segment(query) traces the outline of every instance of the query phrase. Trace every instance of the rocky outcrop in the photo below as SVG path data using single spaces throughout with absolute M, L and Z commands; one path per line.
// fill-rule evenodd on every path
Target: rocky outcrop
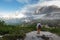
M 55 34 L 49 32 L 43 31 L 40 32 L 40 34 L 37 34 L 37 31 L 33 31 L 28 33 L 27 32 L 25 40 L 60 40 L 60 37 Z

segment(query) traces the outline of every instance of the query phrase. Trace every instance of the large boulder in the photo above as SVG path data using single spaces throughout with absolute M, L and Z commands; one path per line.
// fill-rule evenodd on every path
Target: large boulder
M 57 35 L 49 32 L 43 31 L 40 32 L 40 34 L 37 34 L 37 31 L 33 31 L 28 33 L 27 32 L 25 40 L 60 40 L 60 37 Z

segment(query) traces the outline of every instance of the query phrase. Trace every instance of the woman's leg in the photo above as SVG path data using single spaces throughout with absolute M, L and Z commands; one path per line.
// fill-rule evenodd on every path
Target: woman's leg
M 37 34 L 40 34 L 40 29 L 37 29 Z

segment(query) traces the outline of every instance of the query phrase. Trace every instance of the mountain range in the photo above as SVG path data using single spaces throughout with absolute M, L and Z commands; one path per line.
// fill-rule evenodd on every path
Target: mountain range
M 9 17 L 0 17 L 1 19 L 3 19 L 6 23 L 9 23 L 9 24 L 18 24 L 18 23 L 22 23 L 22 22 L 29 22 L 34 20 L 42 19 L 42 20 L 60 20 L 60 8 L 57 6 L 56 5 L 51 5 L 51 6 L 36 7 L 32 9 L 32 8 L 28 9 L 28 11 L 24 14 L 25 16 L 22 17 L 21 19 L 20 16 L 17 15 L 17 17 L 10 17 L 10 16 Z M 32 11 L 32 10 L 34 10 Z M 9 17 L 10 17 L 10 18 Z M 18 18 L 19 17 L 19 18 Z

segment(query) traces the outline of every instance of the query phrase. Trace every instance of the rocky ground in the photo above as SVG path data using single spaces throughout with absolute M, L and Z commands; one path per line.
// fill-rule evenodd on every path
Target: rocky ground
M 57 35 L 49 32 L 43 31 L 40 32 L 40 34 L 37 34 L 37 31 L 33 31 L 28 33 L 27 32 L 25 40 L 46 40 L 48 39 L 44 39 L 47 38 L 50 40 L 60 40 L 60 37 Z M 43 38 L 44 36 L 45 38 Z M 42 38 L 42 36 L 43 36 L 43 37 Z

